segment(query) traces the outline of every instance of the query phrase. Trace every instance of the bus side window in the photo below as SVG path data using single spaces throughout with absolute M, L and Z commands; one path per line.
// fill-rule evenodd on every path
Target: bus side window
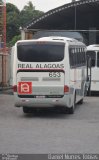
M 96 58 L 96 53 L 93 51 L 87 51 L 86 54 L 87 57 L 91 58 L 91 66 L 94 67 L 95 66 Z
M 69 54 L 70 66 L 73 67 L 73 49 L 71 47 L 69 50 Z
M 81 61 L 81 65 L 82 67 L 85 63 L 83 62 L 85 61 L 84 56 L 84 52 L 83 48 L 79 49 L 81 50 L 80 54 L 81 56 L 80 57 Z
M 99 52 L 97 52 L 97 67 L 99 67 Z
M 95 65 L 95 59 L 91 59 L 91 66 L 94 67 Z
M 75 47 L 74 52 L 74 56 L 73 54 L 74 58 L 74 65 L 76 68 L 77 64 L 77 49 Z
M 84 48 L 81 48 L 81 66 L 85 65 L 85 55 Z
M 80 48 L 78 48 L 77 53 L 77 66 L 80 66 L 81 62 L 81 57 L 80 52 Z
M 84 48 L 71 48 L 70 47 L 69 52 L 70 65 L 72 68 L 79 67 L 85 65 L 86 61 L 85 63 L 86 60 L 85 59 L 85 53 Z
M 79 66 L 79 49 L 77 49 L 76 57 L 77 59 L 77 66 Z
M 70 65 L 73 69 L 75 66 L 76 61 L 75 58 L 75 49 L 74 48 L 70 48 L 69 51 L 69 57 L 70 61 Z

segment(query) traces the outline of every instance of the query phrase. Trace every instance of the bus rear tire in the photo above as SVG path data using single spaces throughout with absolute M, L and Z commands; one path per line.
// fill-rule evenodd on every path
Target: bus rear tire
M 73 106 L 70 108 L 68 108 L 68 113 L 70 114 L 74 114 L 74 107 Z
M 24 105 L 23 109 L 23 113 L 27 113 L 25 114 L 31 113 L 36 114 L 38 110 L 36 109 L 38 108 L 29 107 L 25 107 Z
M 30 108 L 28 107 L 23 107 L 23 112 L 26 113 L 30 113 Z
M 23 112 L 26 113 L 36 113 L 37 110 L 35 108 L 29 107 L 23 107 Z
M 83 98 L 77 103 L 79 104 L 83 104 Z
M 68 108 L 68 113 L 70 114 L 74 114 L 74 112 L 76 104 L 76 94 L 74 97 L 74 101 L 72 107 Z

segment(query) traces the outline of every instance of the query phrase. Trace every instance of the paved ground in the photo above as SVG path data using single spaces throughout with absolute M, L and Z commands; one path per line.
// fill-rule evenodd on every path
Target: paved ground
M 83 105 L 77 105 L 77 107 L 74 115 L 63 114 L 58 112 L 59 111 L 50 111 L 40 112 L 37 114 L 24 115 L 23 111 L 22 113 L 22 108 L 15 108 L 14 105 L 14 100 L 13 95 L 9 94 L 0 94 L 0 153 L 99 153 L 99 97 L 86 97 Z

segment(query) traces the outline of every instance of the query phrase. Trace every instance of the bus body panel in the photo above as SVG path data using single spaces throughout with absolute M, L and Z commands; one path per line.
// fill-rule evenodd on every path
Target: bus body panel
M 27 90 L 26 89 L 23 93 L 20 88 L 19 90 L 18 88 L 19 93 L 18 94 L 24 97 L 24 95 L 27 95 L 27 92 L 29 96 L 30 95 L 39 96 L 46 95 L 50 96 L 53 95 L 51 96 L 58 95 L 56 96 L 61 95 L 65 94 L 64 93 L 64 74 L 65 73 L 56 71 L 52 72 L 51 71 L 49 72 L 45 70 L 44 71 L 40 70 L 42 71 L 37 70 L 39 71 L 34 70 L 34 72 L 23 72 L 25 71 L 21 72 L 18 72 L 17 75 L 17 86 L 21 87 L 22 85 L 24 90 L 24 85 L 27 84 L 25 85 L 30 85 L 30 86 L 26 86 Z M 28 87 L 30 87 L 30 93 L 28 93 Z M 27 83 L 31 82 L 30 83 L 30 84 Z
M 85 72 L 86 68 L 80 69 L 82 68 L 77 68 L 79 69 L 74 69 L 70 70 L 70 78 L 71 86 L 73 89 L 75 85 L 76 95 L 76 100 L 77 102 L 81 100 L 80 99 L 84 97 L 84 91 L 85 87 L 86 79 Z M 85 78 L 83 78 L 84 76 Z
M 91 66 L 92 64 L 91 69 L 91 85 L 90 90 L 93 91 L 99 92 L 99 45 L 98 44 L 95 44 L 87 46 L 87 53 L 86 51 L 87 57 L 88 55 L 91 59 Z
M 24 107 L 22 106 L 31 107 L 38 107 L 36 108 L 42 107 L 40 108 L 46 107 L 44 108 L 49 107 L 55 107 L 59 106 L 60 108 L 60 106 L 64 107 L 69 106 L 67 107 L 71 107 L 70 105 L 69 96 L 70 98 L 69 94 L 65 95 L 63 96 L 65 97 L 59 98 L 46 98 L 42 96 L 41 97 L 39 96 L 35 98 L 19 98 L 15 92 L 15 106 L 18 107 Z
M 91 91 L 99 91 L 99 69 L 96 67 L 95 67 L 91 69 L 91 76 L 92 74 L 91 83 Z

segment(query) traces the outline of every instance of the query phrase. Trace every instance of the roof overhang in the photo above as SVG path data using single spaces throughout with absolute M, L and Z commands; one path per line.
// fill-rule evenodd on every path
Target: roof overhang
M 41 29 L 56 30 L 88 30 L 92 28 L 99 29 L 99 23 L 98 19 L 99 9 L 99 0 L 80 0 L 75 2 L 69 3 L 54 9 L 47 12 L 40 17 L 36 19 L 35 19 L 24 28 L 27 30 L 37 30 Z

